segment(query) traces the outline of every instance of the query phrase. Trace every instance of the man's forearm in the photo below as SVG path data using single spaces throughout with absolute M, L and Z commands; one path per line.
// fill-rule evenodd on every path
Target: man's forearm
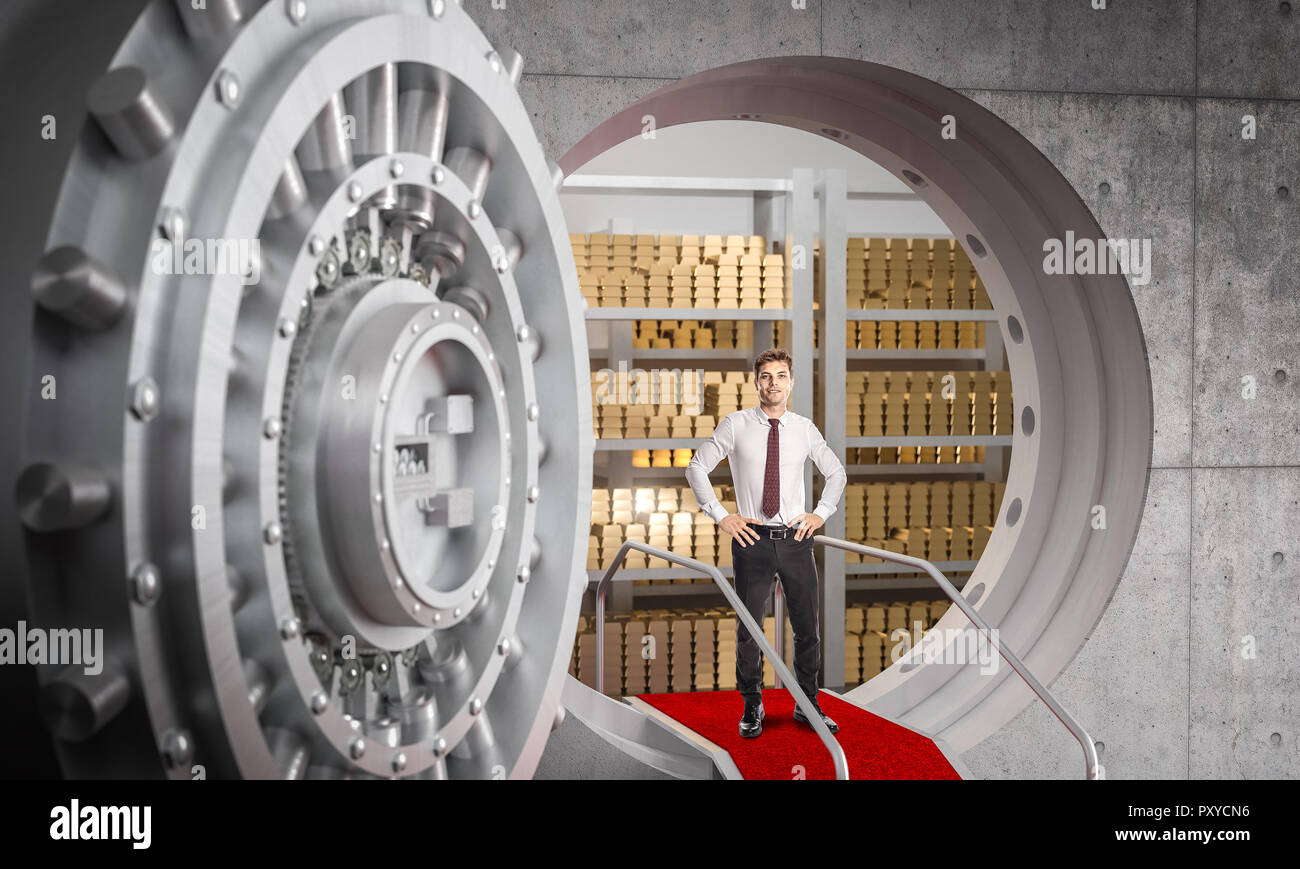
M 726 511 L 715 497 L 713 488 L 706 470 L 692 460 L 686 470 L 686 478 L 701 509 L 716 522 L 727 516 Z
M 825 480 L 819 502 L 813 512 L 820 516 L 824 523 L 836 510 L 847 486 L 847 474 L 843 465 L 839 458 L 820 437 L 820 442 L 813 451 L 814 462 Z
M 842 466 L 838 472 L 834 472 L 826 479 L 818 506 L 815 511 L 825 520 L 838 509 L 838 505 L 845 491 L 847 480 L 847 475 Z

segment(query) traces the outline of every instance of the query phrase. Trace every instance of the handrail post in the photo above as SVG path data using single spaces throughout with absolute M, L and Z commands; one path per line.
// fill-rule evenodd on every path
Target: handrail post
M 916 557 L 816 534 L 814 542 L 913 567 L 929 574 L 940 587 L 1029 686 L 1079 742 L 1085 754 L 1086 778 L 1093 781 L 1097 778 L 1098 766 L 1095 744 L 1088 733 L 1019 659 L 1013 652 L 1002 645 L 986 622 L 966 599 L 931 562 Z
M 604 633 L 605 595 L 629 550 L 633 549 L 653 555 L 708 576 L 716 583 L 741 622 L 754 638 L 763 654 L 771 661 L 778 676 L 786 684 L 798 707 L 802 709 L 809 722 L 831 755 L 837 779 L 848 780 L 849 774 L 846 757 L 840 744 L 833 737 L 808 696 L 766 639 L 762 630 L 740 600 L 734 589 L 728 584 L 717 567 L 635 540 L 625 540 L 599 582 L 596 589 L 597 691 L 604 694 Z
M 778 656 L 784 660 L 785 656 L 784 630 L 785 612 L 783 589 L 779 581 L 773 584 L 774 594 L 773 612 L 774 630 L 774 648 Z M 775 681 L 775 687 L 779 689 L 784 687 L 778 675 Z

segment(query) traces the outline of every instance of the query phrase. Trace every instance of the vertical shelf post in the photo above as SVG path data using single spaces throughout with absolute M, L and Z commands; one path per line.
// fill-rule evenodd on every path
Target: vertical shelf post
M 814 173 L 812 169 L 794 169 L 792 175 L 792 189 L 789 201 L 784 251 L 786 270 L 786 286 L 790 288 L 791 320 L 789 349 L 796 364 L 795 387 L 791 396 L 791 409 L 796 413 L 809 418 L 813 418 L 815 386 L 813 359 L 814 245 L 818 215 L 815 202 Z M 805 489 L 809 492 L 811 484 L 811 470 L 805 470 Z
M 985 336 L 986 344 L 983 362 L 984 370 L 1007 371 L 1008 367 L 1005 351 L 1005 345 L 999 321 L 990 321 L 985 323 Z M 985 452 L 985 460 L 983 464 L 983 479 L 1005 481 L 1010 458 L 1011 447 L 986 447 Z
M 843 324 L 846 320 L 847 242 L 847 174 L 841 169 L 827 169 L 818 173 L 817 189 L 822 263 L 819 292 L 820 308 L 816 313 L 820 332 L 820 353 L 817 360 L 823 417 L 819 426 L 831 450 L 844 462 L 846 443 L 846 387 L 847 351 Z M 831 547 L 823 547 L 821 619 L 823 684 L 834 689 L 843 689 L 845 681 L 844 660 L 846 608 L 846 580 L 844 551 Z M 845 507 L 841 503 L 825 524 L 824 535 L 843 538 L 845 526 Z

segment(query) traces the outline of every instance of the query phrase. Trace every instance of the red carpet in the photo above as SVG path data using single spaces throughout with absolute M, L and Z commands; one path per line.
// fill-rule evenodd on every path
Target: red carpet
M 794 699 L 784 688 L 763 690 L 764 726 L 760 737 L 749 739 L 739 736 L 738 725 L 744 707 L 738 691 L 693 692 L 636 695 L 730 753 L 732 759 L 745 779 L 791 780 L 797 777 L 796 766 L 803 766 L 805 779 L 834 779 L 834 768 L 829 751 L 810 726 L 793 720 Z M 844 751 L 851 779 L 961 779 L 931 739 L 824 692 L 819 692 L 818 704 L 840 727 L 834 735 Z

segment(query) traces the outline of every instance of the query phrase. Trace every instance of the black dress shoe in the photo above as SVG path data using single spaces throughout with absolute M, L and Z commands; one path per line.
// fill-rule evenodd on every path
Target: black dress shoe
M 739 726 L 739 732 L 742 737 L 751 738 L 759 736 L 762 731 L 761 723 L 764 717 L 764 711 L 761 701 L 746 704 Z
M 830 732 L 834 733 L 838 731 L 838 726 L 825 712 L 821 710 L 819 704 L 813 703 L 814 707 L 819 714 L 823 722 Z M 799 706 L 795 705 L 793 716 L 796 721 L 803 723 L 809 723 L 808 719 Z

